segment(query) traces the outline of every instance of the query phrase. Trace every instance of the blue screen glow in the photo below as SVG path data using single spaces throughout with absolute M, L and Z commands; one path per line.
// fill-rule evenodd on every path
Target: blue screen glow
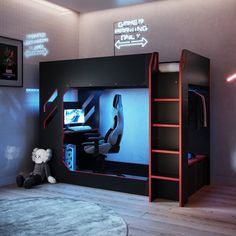
M 84 111 L 81 109 L 65 109 L 64 112 L 64 123 L 65 125 L 78 124 L 83 124 L 85 122 L 85 118 Z

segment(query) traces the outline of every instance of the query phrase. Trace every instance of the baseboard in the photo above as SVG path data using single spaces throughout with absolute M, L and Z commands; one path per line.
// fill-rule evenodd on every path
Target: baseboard
M 10 177 L 1 178 L 0 180 L 0 186 L 3 186 L 15 183 L 16 176 L 12 176 Z

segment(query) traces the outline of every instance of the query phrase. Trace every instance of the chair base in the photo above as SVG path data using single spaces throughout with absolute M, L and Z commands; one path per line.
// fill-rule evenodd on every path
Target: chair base
M 94 164 L 93 169 L 92 169 L 94 173 L 105 173 L 105 160 L 106 156 L 101 154 L 102 155 L 94 156 L 93 155 L 94 160 L 93 162 Z

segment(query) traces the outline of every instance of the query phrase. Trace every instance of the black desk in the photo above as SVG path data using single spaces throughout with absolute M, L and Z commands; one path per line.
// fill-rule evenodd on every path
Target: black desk
M 77 170 L 91 167 L 91 163 L 89 162 L 90 158 L 86 158 L 88 154 L 85 153 L 81 145 L 83 143 L 89 141 L 88 139 L 88 135 L 86 134 L 93 133 L 98 133 L 98 129 L 96 128 L 92 129 L 75 131 L 69 130 L 64 130 L 64 145 L 70 144 L 74 144 L 76 147 L 76 162 Z
M 64 131 L 64 135 L 70 134 L 83 133 L 81 134 L 88 133 L 93 133 L 98 132 L 98 128 L 93 128 L 93 129 L 79 130 L 76 131 L 70 130 L 65 129 Z

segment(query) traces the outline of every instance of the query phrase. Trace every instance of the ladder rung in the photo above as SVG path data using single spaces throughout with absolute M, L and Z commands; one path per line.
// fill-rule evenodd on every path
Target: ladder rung
M 155 102 L 178 102 L 181 100 L 178 98 L 156 98 L 152 100 Z
M 178 151 L 164 150 L 157 149 L 153 149 L 152 152 L 159 153 L 173 154 L 180 154 L 180 152 Z
M 156 176 L 152 175 L 151 178 L 156 179 L 167 180 L 179 182 L 179 178 L 168 177 L 166 176 Z
M 166 127 L 169 128 L 167 127 L 172 128 L 178 128 L 181 126 L 178 124 L 154 124 L 151 126 L 156 127 Z

